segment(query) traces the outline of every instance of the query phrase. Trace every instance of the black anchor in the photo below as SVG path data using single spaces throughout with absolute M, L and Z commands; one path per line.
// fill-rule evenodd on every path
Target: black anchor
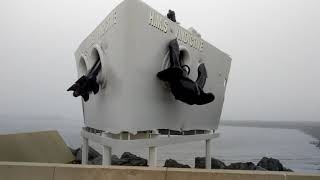
M 99 84 L 96 82 L 97 78 L 96 78 L 101 69 L 101 61 L 99 60 L 97 60 L 94 65 L 89 71 L 87 74 L 88 75 L 84 75 L 77 80 L 67 91 L 73 91 L 73 96 L 75 97 L 82 96 L 85 102 L 89 100 L 89 95 L 92 91 L 94 94 L 98 93 L 99 89 Z
M 183 67 L 187 66 L 190 72 L 190 68 L 186 65 L 182 65 L 179 58 L 180 54 L 179 46 L 176 38 L 175 40 L 170 41 L 169 45 L 170 63 L 170 67 L 162 71 L 158 72 L 157 76 L 161 80 L 168 82 L 170 85 L 172 94 L 174 95 L 176 99 L 186 103 L 190 105 L 196 104 L 197 105 L 203 105 L 212 102 L 216 97 L 211 93 L 205 93 L 203 90 L 204 84 L 205 86 L 207 76 L 207 72 L 204 63 L 201 63 L 198 68 L 198 76 L 196 81 L 191 80 L 188 76 L 189 72 Z

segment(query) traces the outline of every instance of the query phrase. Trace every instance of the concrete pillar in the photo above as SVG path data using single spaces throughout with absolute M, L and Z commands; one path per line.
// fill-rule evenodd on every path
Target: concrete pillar
M 207 139 L 206 142 L 206 149 L 205 147 L 206 151 L 205 149 L 206 159 L 206 169 L 211 169 L 211 139 Z
M 149 147 L 149 159 L 148 163 L 150 167 L 156 167 L 157 165 L 157 147 Z
M 103 152 L 102 159 L 103 157 L 102 161 L 102 165 L 111 165 L 111 161 L 112 151 L 111 147 L 109 147 L 105 145 L 103 147 Z
M 88 148 L 89 150 L 88 138 L 82 137 L 82 142 L 83 140 L 82 145 L 82 164 L 88 164 Z
M 102 161 L 102 165 L 111 165 L 111 164 L 112 148 L 105 145 L 103 145 Z M 104 132 L 102 135 L 102 136 L 106 137 L 107 136 Z

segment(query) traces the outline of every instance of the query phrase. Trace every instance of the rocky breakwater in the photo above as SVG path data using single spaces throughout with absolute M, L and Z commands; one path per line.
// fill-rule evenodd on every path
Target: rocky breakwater
M 282 164 L 278 159 L 263 157 L 256 165 L 252 162 L 242 162 L 232 163 L 227 165 L 222 161 L 218 159 L 211 158 L 211 169 L 218 169 L 241 170 L 249 170 L 272 171 L 293 171 L 285 167 Z M 125 152 L 119 157 L 115 155 L 112 155 L 111 160 L 111 165 L 128 166 L 148 166 L 148 161 L 145 159 L 135 155 L 129 152 Z M 91 147 L 89 147 L 88 158 L 88 164 L 97 165 L 102 165 L 102 155 Z M 180 163 L 175 160 L 171 159 L 167 159 L 165 162 L 164 167 L 181 168 L 192 168 L 188 165 Z M 82 152 L 80 148 L 76 149 L 71 149 L 71 151 L 75 157 L 75 160 L 71 163 L 77 164 L 81 164 L 81 158 Z M 205 168 L 205 157 L 195 157 L 195 168 Z
M 320 148 L 320 140 L 318 141 L 313 141 L 310 143 L 314 145 L 319 148 Z
M 287 171 L 292 172 L 292 170 L 285 167 L 284 167 L 278 159 L 264 157 L 258 162 L 257 166 L 259 166 L 269 171 Z
M 242 162 L 232 163 L 228 165 L 227 165 L 223 162 L 217 159 L 213 158 L 211 160 L 211 169 L 222 169 L 241 170 L 251 170 L 270 171 L 291 171 L 293 170 L 284 167 L 278 159 L 263 157 L 256 165 L 252 162 Z M 195 168 L 205 168 L 205 157 L 196 157 L 195 160 Z
M 111 165 L 131 166 L 148 166 L 148 161 L 145 159 L 137 156 L 129 152 L 125 152 L 121 155 L 120 159 L 118 156 L 114 155 L 112 155 L 111 160 Z M 102 155 L 91 147 L 89 147 L 88 156 L 88 164 L 95 165 L 101 165 L 102 163 Z M 82 159 L 82 152 L 81 148 L 77 148 L 79 149 L 71 149 L 71 151 L 75 157 L 75 160 L 71 163 L 76 164 L 80 164 Z
M 164 167 L 180 168 L 192 168 L 188 165 L 187 165 L 179 163 L 175 160 L 171 159 L 167 159 L 165 162 Z
M 225 163 L 217 159 L 213 158 L 211 158 L 211 169 L 226 169 L 226 167 Z M 206 161 L 205 157 L 196 157 L 195 160 L 195 168 L 205 168 Z

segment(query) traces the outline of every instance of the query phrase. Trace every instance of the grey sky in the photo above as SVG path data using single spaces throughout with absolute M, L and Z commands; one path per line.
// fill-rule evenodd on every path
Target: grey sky
M 203 38 L 230 55 L 233 59 L 222 118 L 233 120 L 306 120 L 320 121 L 320 92 L 319 54 L 320 50 L 320 1 L 314 0 L 208 0 L 182 1 L 164 0 L 160 1 L 144 0 L 164 15 L 169 8 L 176 11 L 178 21 L 186 28 L 192 26 L 201 33 Z M 121 0 L 88 1 L 78 0 L 53 0 L 49 1 L 39 0 L 1 0 L 0 5 L 0 55 L 1 63 L 0 80 L 1 84 L 0 93 L 0 114 L 33 115 L 47 115 L 62 116 L 75 119 L 82 118 L 80 99 L 73 98 L 70 93 L 66 92 L 66 88 L 76 80 L 76 69 L 73 54 L 79 44 L 104 18 Z

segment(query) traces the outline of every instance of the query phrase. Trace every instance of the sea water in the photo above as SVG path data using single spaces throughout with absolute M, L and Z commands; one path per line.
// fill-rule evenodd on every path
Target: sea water
M 257 163 L 263 157 L 272 157 L 280 160 L 285 167 L 292 169 L 297 172 L 315 172 L 320 173 L 320 149 L 309 143 L 316 140 L 310 136 L 298 130 L 288 129 L 266 128 L 242 127 L 220 126 L 217 132 L 221 137 L 212 140 L 212 153 L 213 157 L 221 160 L 227 164 L 238 162 L 250 162 Z M 74 148 L 81 146 L 80 135 L 80 130 L 83 125 L 81 121 L 71 120 L 56 120 L 53 118 L 45 120 L 40 118 L 33 120 L 28 119 L 0 118 L 0 134 L 49 130 L 58 130 L 61 134 L 68 145 Z M 162 167 L 166 159 L 174 159 L 181 163 L 190 165 L 192 168 L 194 165 L 194 158 L 205 156 L 205 141 L 200 141 L 181 144 L 164 146 L 158 148 L 158 165 Z M 125 151 L 129 151 L 137 155 L 148 159 L 148 148 L 140 149 L 126 149 Z M 123 149 L 113 149 L 113 154 L 120 156 L 124 151 Z M 96 144 L 92 144 L 99 152 L 102 148 Z

